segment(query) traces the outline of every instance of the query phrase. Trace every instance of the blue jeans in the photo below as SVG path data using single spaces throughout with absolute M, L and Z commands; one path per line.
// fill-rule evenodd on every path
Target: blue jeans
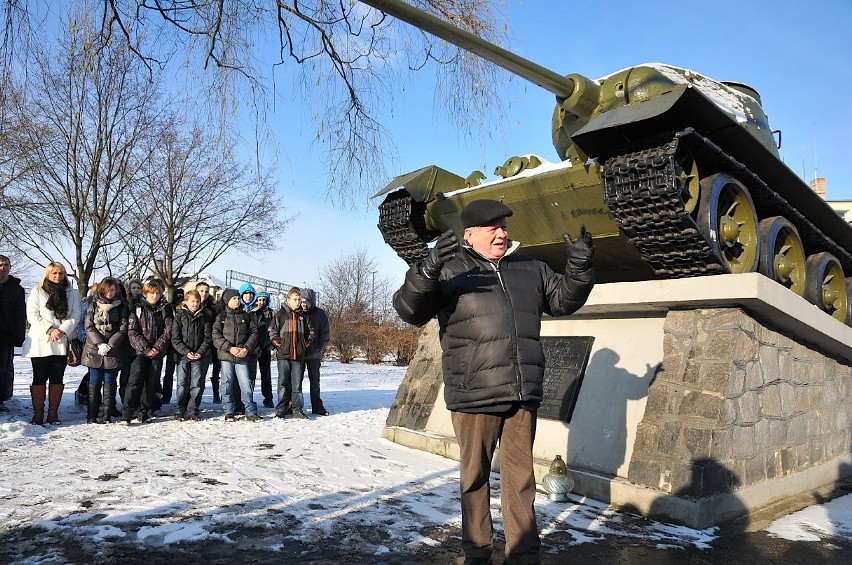
M 98 387 L 100 387 L 102 383 L 105 385 L 115 384 L 118 371 L 118 368 L 106 369 L 102 368 L 89 368 L 89 373 L 90 379 L 89 384 Z
M 302 391 L 302 384 L 303 362 L 286 359 L 277 359 L 278 371 L 278 401 L 275 408 L 277 413 L 284 413 L 290 408 L 295 411 L 302 411 L 304 403 Z
M 250 378 L 248 361 L 246 360 L 237 362 L 221 360 L 220 381 L 220 395 L 225 414 L 233 414 L 235 411 L 235 400 L 233 397 L 233 382 L 235 377 L 239 385 L 241 395 L 241 399 L 245 407 L 247 416 L 257 413 L 257 406 L 253 399 L 253 391 L 254 387 Z
M 181 413 L 188 410 L 192 414 L 197 414 L 201 401 L 210 357 L 204 357 L 193 362 L 183 357 L 178 361 L 175 373 L 177 406 L 175 411 Z

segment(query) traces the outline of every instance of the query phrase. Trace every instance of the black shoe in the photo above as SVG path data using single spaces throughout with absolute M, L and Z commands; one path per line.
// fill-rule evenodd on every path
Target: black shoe
M 230 414 L 225 414 L 224 419 L 226 421 L 235 421 L 235 415 L 232 413 L 228 413 Z
M 194 413 L 192 414 L 190 414 L 187 419 L 191 421 L 198 421 L 200 420 L 200 416 L 198 414 Z
M 247 421 L 254 422 L 262 421 L 263 417 L 256 413 L 246 416 L 245 420 Z
M 182 421 L 185 419 L 184 418 L 183 414 L 179 412 L 175 412 L 173 416 L 173 419 L 177 421 Z
M 312 414 L 320 416 L 329 416 L 330 414 L 330 412 L 324 409 L 317 411 L 312 411 Z
M 286 416 L 285 412 L 280 412 L 280 411 L 275 413 L 275 418 L 284 419 L 286 418 Z
M 463 561 L 464 565 L 492 565 L 492 559 L 483 557 L 468 557 Z
M 274 408 L 274 404 L 272 400 L 270 399 L 264 399 L 263 404 L 264 407 L 267 408 Z
M 293 413 L 293 417 L 297 419 L 308 419 L 308 417 L 303 411 L 299 410 L 294 410 Z

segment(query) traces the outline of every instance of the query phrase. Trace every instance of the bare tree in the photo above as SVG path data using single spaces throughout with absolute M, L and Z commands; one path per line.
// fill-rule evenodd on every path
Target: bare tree
M 364 347 L 373 326 L 377 325 L 377 312 L 374 304 L 385 302 L 377 292 L 382 292 L 388 286 L 383 277 L 375 278 L 377 272 L 375 259 L 369 256 L 365 248 L 354 250 L 348 254 L 341 254 L 337 260 L 320 268 L 320 295 L 323 299 L 323 307 L 328 314 L 331 328 L 331 344 L 337 352 L 341 361 L 346 363 L 352 360 Z
M 24 95 L 18 96 L 10 110 L 15 127 L 11 142 L 20 150 L 12 167 L 22 173 L 6 187 L 5 198 L 12 211 L 9 217 L 15 232 L 14 247 L 38 264 L 61 258 L 77 281 L 82 294 L 88 286 L 92 275 L 98 267 L 102 249 L 118 242 L 116 235 L 127 208 L 130 187 L 139 180 L 138 173 L 145 158 L 139 150 L 147 145 L 143 142 L 156 123 L 160 95 L 156 83 L 148 76 L 142 64 L 119 39 L 103 42 L 84 11 L 64 22 L 59 42 L 39 50 L 34 57 L 38 72 L 31 77 Z
M 421 72 L 429 65 L 438 75 L 436 108 L 447 111 L 461 127 L 493 132 L 500 112 L 505 75 L 495 67 L 444 42 L 387 18 L 380 12 L 353 0 L 326 1 L 322 0 L 130 0 L 80 0 L 101 13 L 101 34 L 113 40 L 121 37 L 152 72 L 181 65 L 196 69 L 202 65 L 207 72 L 191 73 L 192 88 L 203 81 L 209 107 L 216 110 L 220 121 L 230 119 L 236 106 L 247 102 L 262 124 L 272 95 L 287 94 L 280 81 L 301 91 L 302 104 L 292 105 L 292 112 L 313 119 L 328 171 L 326 199 L 336 204 L 356 206 L 368 194 L 389 179 L 386 166 L 394 148 L 376 115 L 404 86 L 410 71 Z M 503 36 L 498 15 L 490 0 L 409 0 L 413 4 L 497 44 Z M 8 33 L 14 23 L 27 16 L 26 0 L 10 0 L 0 5 Z M 476 109 L 484 107 L 492 110 L 490 116 Z
M 124 246 L 136 257 L 136 261 L 150 266 L 155 275 L 164 280 L 170 297 L 179 276 L 186 274 L 192 276 L 205 269 L 229 249 L 241 250 L 249 254 L 275 248 L 290 219 L 281 216 L 283 206 L 268 176 L 259 174 L 251 167 L 235 159 L 233 148 L 221 146 L 198 128 L 182 130 L 183 122 L 174 115 L 157 137 L 147 162 L 143 164 L 144 177 L 132 199 L 134 220 L 123 234 Z

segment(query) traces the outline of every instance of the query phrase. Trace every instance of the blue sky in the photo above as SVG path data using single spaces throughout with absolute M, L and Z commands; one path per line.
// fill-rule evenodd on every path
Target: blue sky
M 852 82 L 848 36 L 852 21 L 852 3 L 848 0 L 793 1 L 789 0 L 657 0 L 653 2 L 525 0 L 512 2 L 506 12 L 509 28 L 508 49 L 562 74 L 577 72 L 593 79 L 639 63 L 658 62 L 689 68 L 715 79 L 744 82 L 759 90 L 772 127 L 783 131 L 782 158 L 791 169 L 810 182 L 815 172 L 827 178 L 828 199 L 852 199 Z M 222 278 L 228 268 L 294 284 L 318 286 L 318 269 L 360 246 L 376 259 L 381 275 L 400 284 L 406 266 L 383 242 L 377 228 L 377 202 L 367 203 L 358 211 L 332 209 L 323 199 L 324 176 L 317 147 L 311 147 L 312 124 L 283 121 L 283 115 L 293 116 L 293 108 L 282 108 L 282 118 L 273 116 L 271 124 L 282 144 L 278 165 L 280 191 L 290 214 L 300 214 L 282 237 L 282 249 L 252 257 L 229 253 L 209 270 Z M 395 141 L 398 158 L 391 166 L 393 176 L 433 163 L 463 176 L 478 168 L 491 178 L 493 169 L 514 154 L 535 153 L 553 161 L 557 159 L 549 138 L 554 96 L 518 78 L 504 85 L 509 108 L 503 117 L 493 116 L 491 121 L 502 124 L 502 131 L 495 127 L 488 139 L 476 132 L 460 131 L 434 112 L 432 73 L 427 70 L 394 96 L 393 104 L 381 116 Z

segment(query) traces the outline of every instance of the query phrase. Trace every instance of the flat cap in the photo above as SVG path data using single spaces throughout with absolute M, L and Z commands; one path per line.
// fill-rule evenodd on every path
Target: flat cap
M 501 218 L 510 216 L 513 214 L 512 210 L 500 202 L 495 200 L 485 199 L 480 200 L 476 200 L 466 205 L 462 210 L 460 216 L 463 228 L 488 225 Z

